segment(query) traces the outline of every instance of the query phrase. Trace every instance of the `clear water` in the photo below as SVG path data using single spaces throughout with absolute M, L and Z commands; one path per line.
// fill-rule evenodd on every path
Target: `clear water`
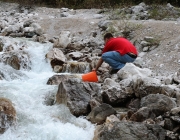
M 17 41 L 25 43 L 28 46 L 26 50 L 30 56 L 31 64 L 31 70 L 21 70 L 17 71 L 9 66 L 6 66 L 0 63 L 0 71 L 3 72 L 5 79 L 0 81 L 0 97 L 4 97 L 9 99 L 12 101 L 17 113 L 17 120 L 16 125 L 8 129 L 4 134 L 0 135 L 0 140 L 93 140 L 94 126 L 92 124 L 82 117 L 77 118 L 72 115 L 71 114 L 66 106 L 62 105 L 58 105 L 48 106 L 44 104 L 45 99 L 46 95 L 51 94 L 56 94 L 58 87 L 57 85 L 47 85 L 46 83 L 49 78 L 54 75 L 51 68 L 49 63 L 45 60 L 45 55 L 51 48 L 53 44 L 42 44 L 24 40 L 18 39 Z M 13 41 L 9 39 L 10 42 Z

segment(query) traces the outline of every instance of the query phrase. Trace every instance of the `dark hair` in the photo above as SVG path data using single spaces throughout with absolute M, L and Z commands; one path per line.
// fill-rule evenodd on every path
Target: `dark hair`
M 104 40 L 107 39 L 109 39 L 113 37 L 114 36 L 110 33 L 106 33 L 104 36 Z

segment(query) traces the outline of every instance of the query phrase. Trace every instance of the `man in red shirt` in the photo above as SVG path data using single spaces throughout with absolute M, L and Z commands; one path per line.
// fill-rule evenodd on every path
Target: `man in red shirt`
M 104 35 L 104 39 L 105 45 L 102 54 L 102 55 L 98 62 L 96 66 L 93 70 L 97 71 L 100 66 L 101 66 L 104 61 L 109 64 L 112 68 L 112 71 L 111 69 L 110 74 L 113 74 L 118 72 L 121 68 L 125 66 L 126 63 L 130 63 L 134 62 L 137 57 L 137 53 L 138 54 L 135 46 L 128 40 L 122 37 L 120 37 L 114 38 L 112 34 L 111 33 L 107 33 Z

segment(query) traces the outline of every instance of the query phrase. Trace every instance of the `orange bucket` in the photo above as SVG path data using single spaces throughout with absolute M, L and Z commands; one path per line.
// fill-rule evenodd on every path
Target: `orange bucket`
M 93 71 L 82 75 L 82 81 L 95 82 L 99 81 L 98 80 L 98 79 L 97 75 L 95 71 Z

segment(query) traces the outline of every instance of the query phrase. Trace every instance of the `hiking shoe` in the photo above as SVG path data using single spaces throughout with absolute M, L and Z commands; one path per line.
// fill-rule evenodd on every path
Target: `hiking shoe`
M 111 74 L 115 74 L 121 69 L 113 69 L 108 73 Z

